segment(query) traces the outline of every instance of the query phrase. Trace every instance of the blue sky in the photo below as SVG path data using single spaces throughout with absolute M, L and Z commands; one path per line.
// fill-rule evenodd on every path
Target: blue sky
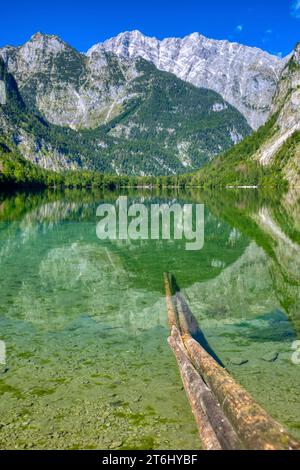
M 137 29 L 148 35 L 160 38 L 171 36 L 182 36 L 196 31 L 214 39 L 226 39 L 265 49 L 272 53 L 285 55 L 291 51 L 296 42 L 300 41 L 300 0 L 197 0 L 160 0 L 137 1 L 133 0 L 80 0 L 25 1 L 16 0 L 9 2 L 2 2 L 1 13 L 0 46 L 8 44 L 17 45 L 24 43 L 33 34 L 38 31 L 57 35 L 81 51 L 85 51 L 92 45 L 115 35 L 122 31 Z

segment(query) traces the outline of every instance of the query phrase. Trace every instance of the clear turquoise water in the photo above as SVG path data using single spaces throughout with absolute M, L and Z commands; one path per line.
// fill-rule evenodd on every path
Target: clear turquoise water
M 167 344 L 168 332 L 162 275 L 166 270 L 174 273 L 209 343 L 229 370 L 273 416 L 287 426 L 296 437 L 300 437 L 300 367 L 291 362 L 293 341 L 299 337 L 300 323 L 300 212 L 296 197 L 288 196 L 262 195 L 252 191 L 237 193 L 186 193 L 130 192 L 129 199 L 135 202 L 196 202 L 205 204 L 205 246 L 200 252 L 187 252 L 182 242 L 141 241 L 130 244 L 99 240 L 96 235 L 96 209 L 100 202 L 114 202 L 119 194 L 71 191 L 62 193 L 0 195 L 0 340 L 5 341 L 7 349 L 7 364 L 0 366 L 0 448 L 105 448 L 187 449 L 200 447 L 196 428 L 184 393 L 175 361 Z

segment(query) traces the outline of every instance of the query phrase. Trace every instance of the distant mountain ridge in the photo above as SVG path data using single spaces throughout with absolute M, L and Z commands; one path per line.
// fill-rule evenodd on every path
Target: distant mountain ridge
M 184 38 L 170 38 L 160 41 L 155 38 L 148 38 L 138 31 L 131 31 L 95 45 L 86 54 L 80 53 L 56 36 L 37 33 L 21 47 L 8 46 L 0 49 L 0 71 L 5 80 L 0 78 L 0 134 L 10 138 L 28 160 L 43 167 L 57 171 L 74 168 L 130 175 L 177 175 L 194 171 L 208 163 L 204 169 L 192 176 L 192 181 L 213 185 L 258 183 L 262 181 L 279 183 L 283 179 L 300 185 L 300 106 L 300 45 L 284 60 L 257 49 L 225 41 L 210 40 L 196 32 Z M 253 128 L 260 127 L 252 136 L 246 137 L 251 131 L 245 117 Z
M 77 96 L 69 89 L 64 91 L 69 99 L 67 110 L 48 108 L 50 101 L 38 96 L 38 107 L 49 114 L 48 119 L 63 125 L 71 121 L 72 126 L 90 127 L 95 121 L 99 121 L 99 108 L 106 104 L 109 111 L 110 101 L 105 96 L 99 104 L 99 92 L 106 94 L 103 79 L 106 86 L 111 87 L 109 80 L 113 77 L 103 77 L 101 69 L 107 65 L 107 52 L 112 52 L 121 59 L 121 66 L 140 57 L 152 63 L 160 70 L 173 73 L 179 78 L 201 88 L 210 89 L 217 92 L 229 103 L 243 114 L 252 128 L 256 129 L 266 122 L 270 114 L 272 101 L 280 75 L 288 59 L 282 59 L 256 48 L 227 41 L 209 39 L 198 33 L 193 33 L 183 38 L 168 38 L 160 40 L 146 36 L 137 30 L 121 33 L 115 37 L 92 46 L 86 54 L 81 54 L 56 36 L 37 33 L 26 43 L 18 48 L 10 46 L 0 48 L 0 54 L 6 63 L 10 72 L 14 74 L 21 91 L 24 83 L 34 72 L 35 67 L 43 70 L 48 66 L 47 61 L 48 56 L 66 55 L 66 68 L 75 80 L 80 78 L 81 89 Z M 119 100 L 119 90 L 114 89 L 117 95 Z M 47 48 L 46 58 L 42 52 Z M 43 88 L 39 91 L 42 96 Z M 26 84 L 23 91 L 26 93 Z
M 230 42 L 210 39 L 198 33 L 193 33 L 183 38 L 168 38 L 161 40 L 148 37 L 137 31 L 121 33 L 115 37 L 92 47 L 87 53 L 88 57 L 95 51 L 106 50 L 116 53 L 119 57 L 131 58 L 142 57 L 146 60 L 152 62 L 159 69 L 173 73 L 178 77 L 196 86 L 211 89 L 221 94 L 223 98 L 243 114 L 252 128 L 256 129 L 266 122 L 270 114 L 270 107 L 281 72 L 288 58 L 282 59 L 256 48 Z
M 153 64 L 141 58 L 125 59 L 103 49 L 92 51 L 89 55 L 81 54 L 56 36 L 37 33 L 25 44 L 19 48 L 7 47 L 0 50 L 0 55 L 6 75 L 14 79 L 14 92 L 22 98 L 23 108 L 11 104 L 11 98 L 6 104 L 0 105 L 0 132 L 6 129 L 5 133 L 11 137 L 27 159 L 45 168 L 57 171 L 75 167 L 119 174 L 142 175 L 173 175 L 195 170 L 238 142 L 251 131 L 244 117 L 218 94 L 210 90 L 198 88 L 179 79 L 175 75 L 158 70 Z

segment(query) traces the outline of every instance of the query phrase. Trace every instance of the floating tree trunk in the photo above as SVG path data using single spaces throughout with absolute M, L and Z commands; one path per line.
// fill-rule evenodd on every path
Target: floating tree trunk
M 187 334 L 195 335 L 199 332 L 198 324 L 196 320 L 192 314 L 187 303 L 181 293 L 177 292 L 174 297 L 174 301 L 175 309 L 177 313 L 178 317 L 180 330 L 182 335 Z
M 176 327 L 173 326 L 171 335 L 168 340 L 177 360 L 183 384 L 189 400 L 198 428 L 202 443 L 206 450 L 222 450 L 243 449 L 244 447 L 226 416 L 214 396 L 192 364 L 187 354 L 179 332 Z
M 243 442 L 246 448 L 254 450 L 279 450 L 300 449 L 299 445 L 287 432 L 283 427 L 270 417 L 262 407 L 256 403 L 249 393 L 236 383 L 226 370 L 221 367 L 190 335 L 184 335 L 183 341 L 191 361 L 209 386 L 216 398 L 222 405 L 224 411 Z
M 165 286 L 166 298 L 167 311 L 168 321 L 170 329 L 174 326 L 178 326 L 178 318 L 175 310 L 173 305 L 172 296 L 172 291 L 171 282 L 169 274 L 165 273 L 164 276 L 164 282 Z
M 204 410 L 202 406 L 202 394 L 208 390 L 203 380 L 192 365 L 181 347 L 172 335 L 168 340 L 176 358 L 185 390 L 190 403 L 193 415 L 194 415 L 203 447 L 207 450 L 221 450 L 222 448 Z
M 300 444 L 293 439 L 283 427 L 267 414 L 263 408 L 257 404 L 248 392 L 242 388 L 216 360 L 191 335 L 203 337 L 197 322 L 179 289 L 174 278 L 169 275 L 165 275 L 166 298 L 169 322 L 172 332 L 169 343 L 173 350 L 176 357 L 186 392 L 189 398 L 203 444 L 208 449 L 217 448 L 217 441 L 221 449 L 238 449 L 242 448 L 256 450 L 289 450 L 300 449 Z M 228 434 L 227 438 L 222 437 L 223 433 Z

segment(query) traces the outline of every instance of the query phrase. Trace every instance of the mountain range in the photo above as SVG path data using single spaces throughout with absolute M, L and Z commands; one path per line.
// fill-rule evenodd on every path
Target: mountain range
M 259 165 L 268 166 L 283 145 L 298 129 L 298 46 L 291 55 L 283 59 L 269 54 L 259 49 L 228 42 L 208 39 L 197 33 L 181 38 L 168 38 L 161 41 L 147 37 L 138 31 L 120 33 L 117 37 L 95 45 L 86 53 L 80 53 L 56 36 L 37 33 L 21 47 L 6 46 L 0 50 L 0 138 L 7 143 L 11 142 L 26 159 L 43 168 L 58 171 L 69 169 L 81 169 L 131 175 L 176 175 L 194 171 L 208 163 L 211 168 L 224 157 L 214 158 L 220 154 L 225 156 L 239 149 L 244 138 L 257 140 L 257 135 L 264 126 L 272 127 L 272 133 L 253 158 Z M 268 123 L 273 119 L 274 127 Z
M 196 86 L 213 90 L 220 93 L 222 97 L 243 114 L 252 128 L 256 129 L 266 122 L 270 112 L 270 105 L 282 70 L 286 60 L 271 55 L 259 49 L 245 46 L 225 40 L 221 41 L 209 39 L 196 32 L 183 38 L 168 38 L 160 41 L 155 38 L 146 37 L 138 31 L 120 33 L 118 36 L 107 41 L 94 46 L 88 51 L 88 56 L 95 51 L 104 50 L 111 51 L 121 57 L 132 58 L 141 57 L 153 63 L 158 69 L 173 73 L 179 78 Z
M 67 152 L 44 132 L 43 140 L 35 129 L 28 135 L 22 124 L 16 129 L 14 117 L 11 126 L 5 125 L 11 131 L 25 157 L 47 169 L 59 170 L 75 166 L 120 174 L 175 174 L 197 169 L 218 154 L 229 148 L 251 132 L 246 120 L 238 111 L 214 91 L 196 87 L 179 79 L 175 75 L 158 70 L 153 64 L 141 58 L 131 59 L 120 57 L 103 49 L 81 54 L 55 36 L 37 33 L 25 45 L 18 48 L 6 47 L 0 50 L 4 68 L 14 79 L 20 96 L 27 110 L 27 115 L 39 115 L 51 129 L 48 134 L 59 134 L 59 141 L 64 136 L 64 146 Z
M 300 186 L 300 43 L 298 43 L 286 63 L 277 86 L 276 91 L 271 104 L 270 119 L 254 133 L 226 153 L 218 157 L 197 174 L 198 183 L 205 180 L 206 184 L 221 185 L 239 184 L 254 185 L 260 184 L 262 181 L 266 184 L 273 186 L 286 182 L 294 187 Z

